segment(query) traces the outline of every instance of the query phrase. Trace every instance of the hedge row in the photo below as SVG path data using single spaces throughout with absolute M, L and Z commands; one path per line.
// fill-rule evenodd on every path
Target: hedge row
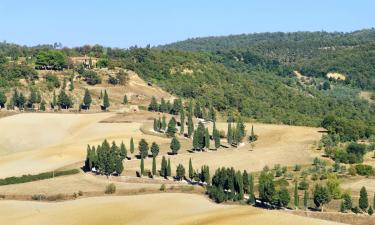
M 42 173 L 34 175 L 29 175 L 31 174 L 25 175 L 20 176 L 22 177 L 9 177 L 2 179 L 0 179 L 0 186 L 7 185 L 23 183 L 35 181 L 40 180 L 49 179 L 55 177 L 67 175 L 70 175 L 79 173 L 79 170 L 77 169 L 70 169 L 72 170 L 58 171 L 54 171 Z

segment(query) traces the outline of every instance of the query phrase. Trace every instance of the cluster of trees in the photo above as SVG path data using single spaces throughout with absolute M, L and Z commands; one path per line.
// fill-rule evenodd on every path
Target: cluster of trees
M 341 145 L 340 147 L 338 144 L 341 141 L 340 136 L 336 135 L 323 135 L 321 140 L 321 144 L 324 148 L 325 152 L 326 155 L 331 158 L 337 162 L 342 163 L 351 163 L 349 164 L 359 163 L 363 162 L 363 157 L 366 153 L 368 150 L 367 146 L 365 144 L 361 144 L 354 142 L 349 143 L 345 147 Z
M 65 54 L 63 52 L 55 50 L 48 50 L 46 51 L 40 51 L 36 56 L 35 66 L 37 69 L 41 69 L 46 70 L 46 69 L 53 70 L 62 70 L 67 67 L 67 58 Z
M 85 167 L 84 165 L 85 170 L 90 171 L 94 168 L 97 173 L 108 175 L 117 174 L 117 175 L 121 174 L 124 168 L 123 165 L 123 161 L 127 156 L 127 150 L 123 142 L 121 144 L 119 148 L 114 141 L 111 146 L 106 139 L 102 144 L 97 146 L 97 147 L 88 145 L 87 149 L 87 153 L 85 163 Z
M 14 107 L 16 107 L 20 110 L 22 110 L 26 108 L 30 109 L 34 109 L 35 104 L 39 104 L 39 110 L 44 111 L 45 111 L 46 102 L 42 99 L 41 95 L 38 89 L 34 87 L 30 87 L 30 93 L 29 97 L 26 97 L 21 91 L 21 93 L 16 89 L 14 89 L 13 94 L 10 100 L 7 105 L 8 110 L 9 109 L 14 109 Z M 3 92 L 1 92 L 0 95 L 0 107 L 4 107 L 7 101 L 7 98 Z
M 358 202 L 358 206 L 354 206 L 352 198 L 350 194 L 345 192 L 342 196 L 342 200 L 340 206 L 340 212 L 345 213 L 349 210 L 350 210 L 355 213 L 366 212 L 371 216 L 374 212 L 375 204 L 375 194 L 374 197 L 373 206 L 370 205 L 366 188 L 363 186 L 360 190 L 360 196 Z
M 165 113 L 169 113 L 173 115 L 178 115 L 183 109 L 182 99 L 174 99 L 173 104 L 168 100 L 169 101 L 165 101 L 164 98 L 161 98 L 161 102 L 159 105 L 155 97 L 153 96 L 149 105 L 148 108 L 149 111 L 160 112 Z
M 249 174 L 245 170 L 242 174 L 240 171 L 235 171 L 234 168 L 220 168 L 215 171 L 214 177 L 213 175 L 212 180 L 212 184 L 207 190 L 208 195 L 217 202 L 220 203 L 228 200 L 239 201 L 244 199 L 244 194 L 249 194 L 249 200 L 253 204 L 255 203 L 254 188 L 254 179 L 253 175 Z
M 115 76 L 109 75 L 108 82 L 109 84 L 116 85 L 121 84 L 119 85 L 124 85 L 128 83 L 129 79 L 129 75 L 125 71 L 121 69 L 122 70 L 119 70 Z
M 237 146 L 241 143 L 246 135 L 245 125 L 241 119 L 242 118 L 239 118 L 235 126 L 232 127 L 232 123 L 230 122 L 228 123 L 227 140 L 228 144 L 232 145 Z M 254 133 L 251 134 L 253 135 L 252 137 L 254 140 L 255 136 Z

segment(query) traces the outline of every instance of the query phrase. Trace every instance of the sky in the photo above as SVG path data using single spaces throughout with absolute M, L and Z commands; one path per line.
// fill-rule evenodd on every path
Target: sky
M 290 32 L 295 31 L 337 31 L 348 32 L 365 28 L 375 27 L 375 0 L 226 0 L 153 0 L 132 0 L 38 0 L 0 0 L 0 40 L 30 46 L 40 44 L 52 44 L 60 41 L 64 46 L 73 47 L 88 44 L 100 44 L 105 46 L 125 48 L 136 45 L 143 46 L 148 44 L 152 46 L 169 43 L 195 37 L 278 31 Z

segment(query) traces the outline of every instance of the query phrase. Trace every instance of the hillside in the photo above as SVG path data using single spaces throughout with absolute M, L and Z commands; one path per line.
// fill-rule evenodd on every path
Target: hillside
M 350 80 L 346 81 L 357 87 L 365 89 L 375 89 L 375 70 L 374 65 L 375 55 L 374 51 L 375 29 L 369 29 L 367 30 L 361 30 L 349 33 L 336 32 L 332 33 L 324 32 L 304 32 L 284 33 L 280 32 L 274 33 L 260 33 L 190 39 L 158 47 L 162 49 L 171 49 L 187 51 L 204 51 L 226 53 L 230 53 L 238 59 L 238 55 L 242 55 L 248 51 L 255 53 L 281 64 L 292 67 L 296 70 L 300 70 L 304 75 L 324 77 L 329 72 L 340 72 L 346 74 Z

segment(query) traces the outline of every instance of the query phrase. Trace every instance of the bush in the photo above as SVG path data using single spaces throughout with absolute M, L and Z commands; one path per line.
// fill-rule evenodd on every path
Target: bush
M 111 183 L 107 185 L 105 190 L 105 194 L 114 194 L 116 192 L 116 188 L 115 184 Z
M 31 198 L 33 200 L 39 200 L 37 201 L 45 200 L 47 197 L 45 195 L 41 194 L 35 194 L 37 195 L 32 195 Z
M 301 169 L 301 165 L 296 164 L 294 168 L 294 171 L 300 171 Z
M 86 82 L 87 84 L 92 85 L 99 84 L 101 83 L 101 79 L 96 72 L 89 70 L 85 70 L 82 75 L 82 76 Z
M 5 185 L 15 184 L 22 183 L 30 182 L 39 180 L 48 179 L 55 177 L 74 174 L 80 173 L 78 169 L 71 169 L 73 170 L 59 171 L 55 171 L 42 173 L 35 175 L 24 175 L 20 177 L 9 177 L 2 179 L 0 179 L 0 186 Z
M 356 173 L 363 176 L 369 176 L 374 174 L 374 171 L 372 166 L 363 164 L 359 164 L 355 166 Z
M 301 190 L 307 190 L 309 187 L 309 185 L 307 181 L 303 180 L 304 181 L 299 182 L 298 189 Z
M 53 89 L 54 88 L 59 88 L 60 86 L 60 82 L 57 76 L 49 73 L 49 74 L 46 75 L 45 78 L 48 87 Z
M 162 184 L 159 190 L 161 191 L 165 191 L 166 189 L 166 188 L 165 184 Z

